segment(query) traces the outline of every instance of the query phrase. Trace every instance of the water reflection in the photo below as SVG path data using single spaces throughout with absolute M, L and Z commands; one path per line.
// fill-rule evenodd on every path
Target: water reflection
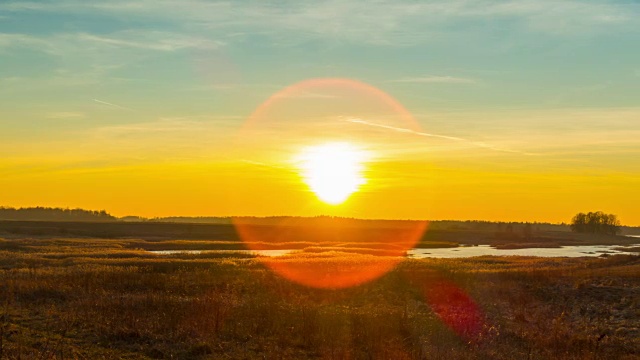
M 259 256 L 265 256 L 272 257 L 286 255 L 296 250 L 285 249 L 287 250 L 277 249 L 279 250 L 162 250 L 148 251 L 154 254 L 161 255 L 188 254 L 203 254 L 210 253 L 229 254 L 238 253 L 243 254 L 247 254 Z
M 639 246 L 639 244 L 625 246 L 619 245 L 564 246 L 557 248 L 535 248 L 513 249 L 497 249 L 489 245 L 485 245 L 450 248 L 415 248 L 407 251 L 407 257 L 412 258 L 460 258 L 489 255 L 496 256 L 507 256 L 511 255 L 518 256 L 557 257 L 594 257 L 606 254 L 612 255 L 617 254 L 638 254 L 635 252 L 623 250 Z M 208 253 L 231 254 L 235 253 L 248 254 L 259 256 L 273 257 L 286 255 L 304 250 L 282 249 L 275 250 L 167 250 L 149 251 L 158 255 L 191 254 L 204 254 Z
M 567 246 L 563 246 L 558 248 L 535 248 L 513 249 L 497 249 L 488 245 L 478 245 L 480 246 L 449 248 L 423 249 L 413 249 L 407 252 L 408 257 L 415 258 L 461 258 L 487 255 L 500 256 L 510 255 L 521 256 L 554 257 L 587 257 L 600 256 L 603 254 L 630 254 L 633 252 L 619 251 L 619 249 L 627 249 L 635 245 L 628 246 L 612 245 Z

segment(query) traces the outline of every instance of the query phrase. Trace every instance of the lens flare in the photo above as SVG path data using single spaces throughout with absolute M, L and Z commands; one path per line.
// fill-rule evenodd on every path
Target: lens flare
M 259 225 L 247 223 L 240 219 L 236 219 L 236 228 L 240 236 L 248 247 L 253 250 L 262 250 L 295 246 L 300 251 L 278 257 L 259 257 L 260 261 L 281 276 L 289 280 L 309 287 L 329 289 L 340 289 L 352 287 L 375 280 L 394 268 L 402 260 L 407 250 L 415 245 L 416 241 L 426 229 L 428 223 L 420 221 L 411 222 L 391 221 L 360 221 L 351 219 L 329 218 L 303 219 L 289 218 L 276 225 Z
M 487 324 L 485 315 L 480 307 L 466 291 L 460 286 L 440 273 L 431 270 L 426 272 L 414 271 L 411 270 L 404 273 L 410 283 L 422 291 L 426 303 L 443 323 L 460 337 L 470 342 L 477 342 L 481 340 Z
M 264 198 L 275 203 L 254 200 L 256 211 L 287 203 L 287 209 L 295 207 L 293 216 L 302 214 L 307 218 L 283 217 L 264 219 L 234 218 L 234 225 L 245 244 L 250 250 L 294 249 L 295 253 L 275 258 L 262 257 L 258 260 L 284 278 L 309 287 L 332 289 L 352 287 L 377 279 L 395 267 L 416 243 L 428 225 L 423 221 L 372 221 L 354 220 L 381 202 L 388 201 L 390 191 L 403 182 L 403 176 L 412 177 L 411 169 L 390 172 L 381 165 L 380 160 L 406 148 L 410 133 L 388 130 L 399 128 L 415 131 L 421 130 L 411 113 L 392 97 L 376 87 L 356 80 L 335 78 L 305 80 L 287 87 L 269 96 L 248 118 L 238 133 L 235 150 L 242 160 L 256 166 L 248 169 L 263 179 Z M 268 197 L 268 189 L 287 190 L 287 197 Z M 364 126 L 363 122 L 380 123 L 380 127 Z M 238 194 L 246 202 L 248 197 Z

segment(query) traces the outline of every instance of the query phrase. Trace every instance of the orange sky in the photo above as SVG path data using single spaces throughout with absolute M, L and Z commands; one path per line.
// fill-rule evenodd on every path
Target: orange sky
M 638 188 L 638 179 L 624 174 L 573 173 L 529 170 L 508 171 L 500 167 L 482 169 L 482 164 L 458 162 L 448 166 L 442 163 L 426 161 L 383 162 L 366 164 L 366 183 L 343 204 L 332 206 L 321 202 L 309 189 L 295 167 L 286 168 L 246 162 L 218 161 L 179 161 L 77 169 L 51 166 L 39 168 L 25 168 L 24 172 L 0 177 L 4 204 L 11 206 L 34 206 L 38 205 L 106 209 L 114 215 L 139 215 L 149 217 L 179 215 L 206 216 L 255 215 L 316 215 L 321 214 L 370 218 L 453 219 L 477 219 L 499 221 L 530 221 L 567 222 L 578 211 L 601 210 L 617 214 L 625 225 L 639 225 L 632 190 Z
M 370 218 L 569 222 L 574 213 L 600 210 L 618 215 L 623 224 L 640 226 L 640 215 L 635 209 L 640 201 L 638 166 L 634 148 L 629 146 L 629 134 L 617 133 L 618 141 L 604 131 L 600 143 L 593 144 L 594 132 L 562 133 L 505 129 L 503 119 L 516 116 L 528 123 L 556 121 L 559 117 L 571 123 L 576 117 L 598 119 L 614 115 L 623 122 L 640 114 L 637 110 L 586 111 L 522 111 L 456 114 L 432 114 L 433 122 L 486 119 L 504 127 L 478 141 L 461 129 L 443 134 L 431 130 L 429 120 L 420 122 L 398 101 L 373 86 L 353 80 L 330 79 L 306 81 L 276 92 L 235 128 L 215 122 L 199 122 L 164 119 L 152 124 L 110 126 L 88 132 L 78 132 L 63 140 L 46 140 L 28 144 L 13 143 L 14 153 L 0 160 L 2 206 L 48 206 L 105 209 L 116 216 L 135 215 L 147 217 L 174 216 L 215 216 L 328 215 Z M 330 205 L 320 200 L 311 190 L 298 159 L 307 149 L 338 142 L 367 154 L 361 165 L 362 184 L 344 203 Z M 332 167 L 330 162 L 321 172 L 338 175 L 350 171 Z M 350 154 L 334 154 L 336 164 Z

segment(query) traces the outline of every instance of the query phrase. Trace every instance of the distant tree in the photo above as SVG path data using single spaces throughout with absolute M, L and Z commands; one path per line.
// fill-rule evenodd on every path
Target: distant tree
M 116 218 L 105 211 L 106 210 L 97 211 L 78 209 L 71 209 L 39 207 L 20 208 L 0 207 L 0 220 L 12 220 L 45 221 L 113 221 L 117 220 Z
M 595 233 L 616 235 L 620 230 L 620 222 L 615 214 L 606 214 L 598 210 L 597 212 L 579 213 L 574 216 L 570 225 L 572 231 L 582 233 Z

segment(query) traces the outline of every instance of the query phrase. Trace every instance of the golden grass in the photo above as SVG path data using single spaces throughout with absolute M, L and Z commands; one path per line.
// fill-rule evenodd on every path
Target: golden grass
M 226 358 L 429 359 L 634 359 L 640 352 L 640 257 L 632 255 L 588 258 L 481 257 L 468 259 L 405 259 L 383 277 L 356 287 L 337 290 L 314 289 L 293 283 L 275 274 L 267 263 L 312 263 L 344 270 L 344 263 L 357 264 L 373 256 L 340 251 L 304 252 L 280 258 L 259 259 L 238 254 L 229 257 L 213 253 L 160 256 L 136 249 L 141 240 L 61 239 L 11 239 L 0 242 L 0 358 L 15 359 L 123 358 L 130 359 L 165 358 Z

